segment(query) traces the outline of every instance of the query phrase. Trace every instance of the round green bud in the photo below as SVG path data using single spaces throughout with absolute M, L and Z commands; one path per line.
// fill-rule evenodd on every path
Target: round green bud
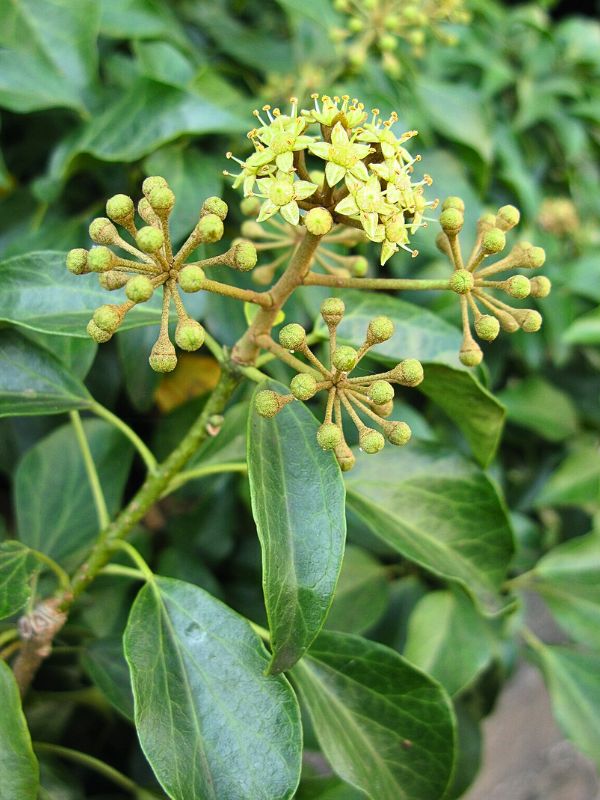
M 244 198 L 241 202 L 240 209 L 243 215 L 247 216 L 252 217 L 256 216 L 259 212 L 261 204 L 260 199 L 254 196 Z
M 377 406 L 377 414 L 381 417 L 386 418 L 390 416 L 394 409 L 394 405 L 393 400 L 391 400 L 383 404 Z
M 76 275 L 85 274 L 89 272 L 88 265 L 88 251 L 83 248 L 77 248 L 69 251 L 66 258 L 66 268 L 72 273 Z
M 291 323 L 284 326 L 279 333 L 279 341 L 282 347 L 292 351 L 296 350 L 304 345 L 306 338 L 306 331 L 302 326 L 296 323 Z
M 220 218 L 221 221 L 224 221 L 228 213 L 228 208 L 227 203 L 217 196 L 211 196 L 204 201 L 201 212 L 204 215 L 215 215 Z
M 258 257 L 256 249 L 253 243 L 247 240 L 239 240 L 234 248 L 233 257 L 233 263 L 235 268 L 241 271 L 248 271 L 253 269 L 257 262 Z
M 519 329 L 519 324 L 512 314 L 498 309 L 495 313 L 499 321 L 502 330 L 509 333 L 513 333 Z
M 506 244 L 506 240 L 504 232 L 499 228 L 493 227 L 483 234 L 481 245 L 484 252 L 488 254 L 493 254 L 501 252 L 504 248 Z
M 142 192 L 147 198 L 151 192 L 151 191 L 157 188 L 168 187 L 168 184 L 165 178 L 160 176 L 150 176 L 145 179 L 142 184 Z
M 153 210 L 158 214 L 163 216 L 169 213 L 173 208 L 175 204 L 175 196 L 171 189 L 167 186 L 153 188 L 148 195 L 148 201 Z
M 358 17 L 351 17 L 348 22 L 348 28 L 352 33 L 356 33 L 362 31 L 364 27 L 364 22 Z
M 470 367 L 474 367 L 480 364 L 483 358 L 483 353 L 478 345 L 475 341 L 471 340 L 463 344 L 459 353 L 459 359 L 463 365 Z
M 522 330 L 527 333 L 534 333 L 540 330 L 543 321 L 540 313 L 534 310 L 528 309 L 515 312 L 515 315 L 519 323 Z
M 351 270 L 355 277 L 363 277 L 367 274 L 368 270 L 368 260 L 363 256 L 356 256 L 353 260 Z
M 397 446 L 405 446 L 411 438 L 412 434 L 410 427 L 406 422 L 397 422 L 389 423 L 386 429 L 387 438 L 390 443 Z
M 117 230 L 112 222 L 106 218 L 95 218 L 89 226 L 89 233 L 90 237 L 95 243 L 105 245 L 114 243 L 118 236 Z
M 371 320 L 369 323 L 366 337 L 369 344 L 375 344 L 384 342 L 390 339 L 394 333 L 394 325 L 391 319 L 385 316 L 378 316 Z
M 105 246 L 98 246 L 91 249 L 88 256 L 88 265 L 91 271 L 98 273 L 102 273 L 108 271 L 113 265 L 115 261 L 115 257 L 112 251 Z
M 408 41 L 413 45 L 417 47 L 421 46 L 425 40 L 425 33 L 422 29 L 411 30 L 408 36 Z
M 550 294 L 552 286 L 551 282 L 546 276 L 536 276 L 530 280 L 531 296 L 538 298 L 545 298 Z
M 116 331 L 120 324 L 122 319 L 122 314 L 117 306 L 107 304 L 99 307 L 93 314 L 93 322 L 101 329 L 112 334 Z
M 136 243 L 141 250 L 147 253 L 154 253 L 160 250 L 164 242 L 164 237 L 163 232 L 152 226 L 143 226 L 138 232 L 136 236 Z
M 474 282 L 473 274 L 467 270 L 463 269 L 458 269 L 453 272 L 450 278 L 449 283 L 450 289 L 461 295 L 466 294 L 473 288 Z
M 149 225 L 153 225 L 160 228 L 160 220 L 152 208 L 147 198 L 143 196 L 138 203 L 138 212 L 141 218 Z
M 500 328 L 500 324 L 497 318 L 491 315 L 482 315 L 475 320 L 474 326 L 477 336 L 484 341 L 493 341 L 498 335 Z
M 333 423 L 324 423 L 319 428 L 317 432 L 317 441 L 320 447 L 325 450 L 334 450 L 342 441 L 342 432 L 339 427 L 339 426 Z
M 349 372 L 353 369 L 357 362 L 358 353 L 353 347 L 342 345 L 336 349 L 332 356 L 332 365 L 341 372 Z
M 530 295 L 531 287 L 530 282 L 528 278 L 522 275 L 514 275 L 504 281 L 504 291 L 510 296 L 517 299 L 523 299 Z
M 395 30 L 401 25 L 401 21 L 400 17 L 396 14 L 388 14 L 384 19 L 384 27 L 389 30 Z
M 182 268 L 178 274 L 178 281 L 181 289 L 187 293 L 192 293 L 200 290 L 205 280 L 205 274 L 201 267 L 191 264 Z
M 328 326 L 337 326 L 343 317 L 345 310 L 345 303 L 339 298 L 335 297 L 331 297 L 325 299 L 321 304 L 320 309 L 321 315 Z
M 416 359 L 405 359 L 396 366 L 392 372 L 392 379 L 404 386 L 413 387 L 419 385 L 422 381 L 424 377 L 424 372 L 421 362 Z
M 382 434 L 374 429 L 370 428 L 364 428 L 359 435 L 359 446 L 362 451 L 368 454 L 375 454 L 381 451 L 385 444 L 385 440 Z
M 314 396 L 317 390 L 317 381 L 313 376 L 305 373 L 299 373 L 290 381 L 290 389 L 295 398 L 302 401 L 308 400 Z
M 356 460 L 355 456 L 346 443 L 343 441 L 334 449 L 335 456 L 342 472 L 346 472 L 350 470 L 354 467 Z
M 389 403 L 394 397 L 394 388 L 390 383 L 384 380 L 377 380 L 369 386 L 368 395 L 372 402 L 378 405 L 383 405 Z
M 102 273 L 98 276 L 99 283 L 101 287 L 109 291 L 113 291 L 121 288 L 126 285 L 129 279 L 127 274 L 113 270 L 109 270 L 109 271 Z
M 464 201 L 460 197 L 456 196 L 449 196 L 443 201 L 442 206 L 442 211 L 452 208 L 457 210 L 462 213 L 464 213 L 465 207 Z
M 495 222 L 497 227 L 504 231 L 507 231 L 515 227 L 520 222 L 520 212 L 514 205 L 507 205 L 500 208 L 498 211 Z
M 271 390 L 261 390 L 256 394 L 254 403 L 257 413 L 261 416 L 267 418 L 272 418 L 280 411 L 281 407 L 279 396 L 277 393 Z
M 382 51 L 394 51 L 398 44 L 395 36 L 391 34 L 385 34 L 379 38 L 379 46 Z
M 242 236 L 249 239 L 259 239 L 263 236 L 264 232 L 262 225 L 254 221 L 246 220 L 248 221 L 243 222 L 240 229 Z M 252 197 L 247 199 L 253 199 Z
M 310 209 L 304 218 L 306 229 L 312 234 L 316 236 L 323 236 L 330 232 L 333 226 L 333 217 L 326 208 L 318 207 Z
M 159 338 L 152 349 L 149 359 L 149 363 L 151 367 L 155 372 L 166 373 L 173 371 L 177 364 L 177 357 L 175 349 L 173 345 L 168 338 Z
M 142 303 L 147 301 L 152 297 L 154 290 L 151 280 L 146 275 L 138 275 L 129 279 L 125 288 L 125 293 L 128 299 L 135 303 Z
M 178 347 L 185 351 L 194 351 L 198 349 L 203 345 L 205 338 L 205 331 L 202 325 L 193 319 L 186 319 L 178 323 L 175 334 L 175 341 Z
M 527 258 L 528 262 L 526 266 L 533 269 L 540 268 L 544 264 L 546 259 L 546 255 L 545 250 L 541 247 L 531 247 L 528 251 Z
M 463 226 L 464 222 L 464 215 L 458 208 L 450 207 L 442 211 L 439 218 L 439 223 L 446 234 L 455 235 L 459 233 Z
M 98 343 L 104 343 L 108 341 L 112 338 L 112 333 L 109 332 L 102 329 L 97 326 L 93 319 L 88 323 L 86 330 L 88 334 L 92 339 Z
M 125 221 L 133 217 L 134 209 L 134 204 L 132 198 L 124 194 L 117 194 L 108 199 L 106 206 L 106 213 L 109 218 L 117 222 Z
M 479 219 L 477 225 L 477 229 L 479 233 L 483 233 L 488 230 L 492 228 L 496 227 L 496 216 L 491 213 L 484 213 Z
M 199 236 L 200 242 L 207 243 L 214 243 L 220 240 L 224 233 L 224 227 L 221 218 L 215 214 L 209 213 L 202 217 L 196 225 L 196 231 Z

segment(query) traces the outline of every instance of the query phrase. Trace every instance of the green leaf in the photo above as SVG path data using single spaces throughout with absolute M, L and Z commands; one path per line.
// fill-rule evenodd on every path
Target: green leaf
M 15 506 L 20 540 L 33 548 L 43 552 L 58 561 L 75 560 L 98 534 L 98 524 L 93 499 L 80 450 L 72 426 L 68 424 L 59 428 L 43 439 L 27 452 L 18 466 L 15 477 Z M 131 445 L 118 430 L 102 420 L 86 420 L 83 424 L 110 513 L 115 513 L 120 505 L 133 454 Z
M 293 800 L 364 800 L 365 794 L 335 777 L 310 777 L 303 779 Z
M 600 344 L 600 307 L 590 312 L 579 317 L 564 333 L 564 339 L 568 344 L 591 345 L 596 345 Z
M 559 646 L 544 646 L 540 644 L 536 649 L 536 654 L 540 660 L 551 699 L 554 715 L 563 733 L 577 745 L 600 769 L 600 718 L 597 711 L 600 700 L 600 655 Z
M 308 710 L 322 750 L 335 771 L 343 780 L 362 790 L 373 800 L 431 800 L 442 796 L 451 776 L 454 762 L 455 729 L 452 708 L 446 693 L 434 680 L 417 669 L 389 648 L 353 635 L 325 631 L 317 639 L 306 656 L 292 670 L 293 679 Z
M 597 504 L 600 493 L 600 453 L 597 444 L 584 444 L 571 452 L 559 466 L 544 485 L 535 502 L 536 507 L 590 505 Z
M 386 448 L 375 459 L 362 455 L 346 478 L 348 507 L 357 514 L 373 533 L 403 555 L 436 575 L 455 581 L 472 594 L 487 611 L 497 611 L 503 602 L 497 593 L 503 583 L 513 550 L 512 534 L 505 507 L 488 477 L 473 464 L 454 452 L 434 443 L 412 443 L 404 449 Z
M 200 588 L 172 579 L 158 578 L 142 588 L 133 605 L 124 637 L 125 653 L 130 668 L 135 702 L 135 720 L 142 748 L 163 788 L 172 800 L 221 800 L 283 800 L 292 796 L 300 778 L 301 728 L 297 702 L 285 676 L 265 676 L 269 661 L 266 650 L 247 622 Z
M 470 685 L 489 662 L 492 656 L 492 641 L 490 629 L 485 619 L 480 615 L 467 595 L 460 591 L 435 591 L 427 594 L 417 605 L 410 617 L 408 635 L 404 656 L 412 663 L 437 679 L 451 695 L 457 694 Z
M 28 549 L 18 542 L 13 540 L 0 542 L 0 620 L 16 613 L 25 605 L 31 594 L 31 589 L 29 581 L 32 571 L 32 558 Z
M 27 338 L 53 354 L 71 374 L 83 381 L 91 369 L 98 347 L 97 343 L 90 338 L 85 339 L 58 335 L 54 336 L 34 331 L 28 328 L 22 328 L 23 335 Z
M 101 14 L 100 23 L 101 33 L 105 36 L 121 39 L 171 39 L 183 43 L 187 41 L 175 15 L 167 3 L 157 0 L 99 0 Z
M 389 584 L 384 567 L 366 551 L 358 547 L 349 545 L 345 551 L 342 568 L 331 608 L 325 625 L 327 629 L 351 633 L 362 633 L 374 625 L 386 610 L 390 597 Z
M 317 421 L 304 404 L 295 402 L 287 405 L 272 419 L 261 418 L 254 409 L 249 417 L 248 438 L 248 462 L 253 514 L 262 548 L 263 568 L 263 588 L 273 651 L 270 672 L 279 672 L 290 668 L 306 651 L 323 625 L 332 601 L 343 557 L 345 537 L 344 486 L 339 468 L 332 453 L 321 450 L 316 441 Z M 268 386 L 281 392 L 283 385 L 272 382 Z
M 69 107 L 86 114 L 84 96 L 88 87 L 96 78 L 98 61 L 96 41 L 99 23 L 99 17 L 96 0 L 79 0 L 74 4 L 69 0 L 12 0 L 0 5 L 0 105 L 20 113 L 61 106 Z
M 577 413 L 569 396 L 538 375 L 532 375 L 502 391 L 497 398 L 506 406 L 509 421 L 533 431 L 549 441 L 557 442 L 573 436 L 577 429 Z
M 134 716 L 133 698 L 128 666 L 123 653 L 123 644 L 120 638 L 114 637 L 94 640 L 84 650 L 82 660 L 83 667 L 95 685 L 101 690 L 113 707 L 129 720 L 133 720 Z
M 5 662 L 0 661 L 0 706 L 2 710 L 0 717 L 0 774 L 2 778 L 0 782 L 0 800 L 37 800 L 39 785 L 39 767 L 32 749 L 30 736 L 22 709 L 19 691 L 11 670 Z
M 0 417 L 13 416 L 26 416 L 61 413 L 70 410 L 84 408 L 90 404 L 92 399 L 83 384 L 69 373 L 60 362 L 45 349 L 38 346 L 14 330 L 0 330 Z

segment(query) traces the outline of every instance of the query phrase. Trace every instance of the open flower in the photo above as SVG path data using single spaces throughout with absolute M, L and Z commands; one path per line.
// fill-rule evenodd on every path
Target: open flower
M 335 210 L 339 213 L 359 220 L 369 239 L 373 241 L 382 241 L 376 234 L 379 223 L 379 216 L 391 216 L 395 211 L 394 207 L 386 202 L 379 179 L 376 175 L 372 175 L 365 183 L 351 179 L 347 179 L 349 194 L 336 205 Z
M 331 135 L 331 142 L 314 142 L 308 147 L 311 153 L 326 161 L 325 174 L 327 182 L 331 188 L 348 175 L 363 181 L 368 180 L 368 171 L 363 159 L 372 152 L 372 148 L 367 145 L 355 144 L 354 137 L 350 138 L 341 122 L 337 122 L 334 126 Z
M 266 178 L 258 181 L 259 192 L 254 193 L 259 197 L 264 198 L 265 202 L 261 206 L 257 221 L 261 222 L 267 220 L 274 215 L 279 212 L 286 221 L 293 225 L 298 225 L 300 214 L 298 201 L 303 200 L 312 195 L 318 188 L 317 184 L 306 181 L 294 181 L 294 176 L 279 172 L 274 178 Z

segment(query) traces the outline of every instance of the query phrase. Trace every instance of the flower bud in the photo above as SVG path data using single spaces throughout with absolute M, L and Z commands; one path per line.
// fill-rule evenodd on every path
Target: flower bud
M 504 281 L 503 286 L 505 292 L 510 296 L 517 299 L 523 299 L 530 295 L 531 287 L 530 282 L 527 277 L 520 275 L 514 275 Z
M 117 290 L 125 286 L 129 279 L 129 276 L 125 273 L 114 270 L 110 270 L 100 274 L 98 278 L 101 287 L 109 291 Z
M 306 229 L 312 234 L 316 236 L 323 236 L 330 232 L 333 226 L 333 217 L 326 208 L 318 207 L 309 210 L 304 219 Z
M 202 206 L 201 213 L 202 216 L 215 215 L 222 221 L 226 219 L 228 212 L 228 206 L 219 196 L 211 196 L 205 200 Z
M 112 333 L 109 332 L 102 329 L 97 326 L 93 319 L 88 323 L 86 330 L 88 334 L 92 339 L 98 343 L 104 343 L 108 341 L 112 338 Z
M 422 382 L 424 375 L 422 364 L 416 359 L 406 359 L 401 362 L 393 369 L 391 378 L 396 382 L 407 387 L 413 387 L 418 385 Z
M 142 184 L 142 192 L 147 198 L 154 189 L 159 188 L 168 187 L 168 184 L 165 178 L 160 176 L 150 176 L 145 179 Z
M 377 406 L 377 414 L 381 417 L 385 418 L 389 417 L 392 413 L 394 409 L 394 405 L 393 400 L 391 400 L 383 404 Z
M 529 333 L 534 333 L 540 330 L 542 323 L 542 317 L 540 313 L 535 310 L 529 309 L 524 309 L 522 310 L 515 310 L 513 314 L 516 320 L 523 331 Z
M 552 286 L 551 282 L 546 276 L 537 276 L 529 280 L 531 289 L 530 293 L 532 297 L 541 298 L 545 298 L 550 294 Z
M 469 367 L 473 367 L 479 365 L 484 357 L 480 347 L 473 339 L 470 339 L 464 342 L 459 353 L 459 358 L 462 364 Z
M 332 450 L 339 446 L 342 441 L 342 432 L 339 427 L 339 426 L 333 423 L 324 423 L 319 428 L 317 432 L 317 441 L 320 447 L 325 450 Z
M 138 232 L 135 238 L 138 246 L 141 250 L 147 253 L 157 253 L 163 245 L 164 241 L 164 236 L 162 231 L 152 226 L 143 226 Z
M 442 211 L 442 212 L 439 218 L 439 222 L 442 228 L 447 235 L 455 235 L 459 233 L 463 226 L 464 222 L 464 217 L 463 212 L 453 207 L 451 207 Z
M 488 254 L 493 254 L 501 252 L 504 248 L 506 244 L 506 240 L 504 232 L 500 228 L 492 227 L 483 234 L 481 245 L 484 252 Z
M 147 301 L 152 297 L 154 290 L 151 280 L 146 275 L 138 275 L 128 280 L 125 289 L 125 293 L 128 299 L 135 303 L 142 303 Z
M 498 228 L 504 231 L 507 231 L 515 227 L 520 222 L 520 212 L 515 206 L 507 205 L 500 208 L 496 216 L 495 223 Z
M 443 201 L 442 206 L 442 211 L 452 208 L 457 210 L 462 213 L 464 213 L 465 207 L 464 201 L 460 197 L 454 196 L 449 196 Z
M 509 333 L 513 333 L 519 329 L 519 324 L 516 320 L 511 313 L 501 310 L 497 310 L 494 312 L 499 322 L 502 330 Z
M 201 267 L 191 264 L 189 264 L 181 269 L 178 275 L 178 281 L 182 290 L 187 293 L 192 293 L 200 290 L 205 280 L 205 274 Z
M 371 384 L 368 391 L 368 395 L 371 401 L 377 405 L 383 405 L 389 403 L 394 397 L 394 390 L 392 385 L 388 382 L 384 380 L 377 380 Z
M 346 472 L 352 469 L 355 464 L 356 459 L 353 453 L 344 440 L 337 445 L 334 451 L 335 456 L 342 472 Z
M 251 239 L 257 239 L 261 238 L 264 232 L 262 225 L 254 221 L 248 220 L 242 223 L 240 230 L 243 237 Z M 258 199 L 256 198 L 245 198 L 248 199 Z
M 387 424 L 385 429 L 387 438 L 390 443 L 397 446 L 405 446 L 411 438 L 412 434 L 410 426 L 407 423 L 399 421 L 401 422 L 394 422 Z
M 357 256 L 353 258 L 351 264 L 351 268 L 352 274 L 356 277 L 363 277 L 367 274 L 368 270 L 368 260 L 363 256 Z
M 89 227 L 89 233 L 90 237 L 95 243 L 105 245 L 114 243 L 118 236 L 118 232 L 114 225 L 109 219 L 100 217 L 93 220 Z
M 147 197 L 149 204 L 159 217 L 166 217 L 171 211 L 175 204 L 175 196 L 171 189 L 167 186 L 153 188 L 149 193 Z
M 394 325 L 391 319 L 385 316 L 378 316 L 371 320 L 368 326 L 366 339 L 369 345 L 382 343 L 390 339 L 394 333 Z
M 214 243 L 220 240 L 224 233 L 224 227 L 221 218 L 215 214 L 209 213 L 202 217 L 196 225 L 196 231 L 199 237 L 199 241 L 205 243 Z
M 302 326 L 296 323 L 290 323 L 283 327 L 279 333 L 279 341 L 282 347 L 292 351 L 299 349 L 305 344 L 306 338 L 306 331 Z
M 496 227 L 496 216 L 491 213 L 484 213 L 479 219 L 477 223 L 477 230 L 480 235 L 484 233 L 492 228 Z
M 527 242 L 521 242 L 514 247 L 511 256 L 515 266 L 523 268 L 538 269 L 545 263 L 546 255 L 544 249 L 540 247 L 536 247 Z
M 178 323 L 175 333 L 175 341 L 178 347 L 185 351 L 194 351 L 200 348 L 204 342 L 205 338 L 205 331 L 202 325 L 193 319 L 186 319 Z
M 257 262 L 258 258 L 256 248 L 253 243 L 247 240 L 238 240 L 233 249 L 233 267 L 241 271 L 248 271 L 253 269 Z
M 88 255 L 88 266 L 91 271 L 98 273 L 106 272 L 113 266 L 116 259 L 112 251 L 105 246 L 98 246 L 91 249 Z
M 106 206 L 106 212 L 108 217 L 114 221 L 120 223 L 132 221 L 134 213 L 134 204 L 132 198 L 124 194 L 117 194 L 108 199 Z
M 254 196 L 244 198 L 241 202 L 240 209 L 243 215 L 251 217 L 255 217 L 259 212 L 261 204 L 260 199 Z
M 152 225 L 160 228 L 160 220 L 159 218 L 152 208 L 147 198 L 143 196 L 138 203 L 138 213 L 143 220 L 149 225 Z
M 83 248 L 77 248 L 69 251 L 66 258 L 66 267 L 71 273 L 77 275 L 89 273 L 88 263 L 88 251 Z
M 266 418 L 272 418 L 281 410 L 282 406 L 280 396 L 275 392 L 271 390 L 261 390 L 256 394 L 254 402 L 255 408 L 259 415 Z
M 359 446 L 362 451 L 368 454 L 375 454 L 381 451 L 385 444 L 385 440 L 382 434 L 374 429 L 370 428 L 363 428 L 359 435 Z
M 256 284 L 263 285 L 269 285 L 273 279 L 275 271 L 271 265 L 267 264 L 254 269 L 252 273 L 252 279 Z
M 331 297 L 325 299 L 322 303 L 320 309 L 321 314 L 326 324 L 333 327 L 337 326 L 340 322 L 345 312 L 345 303 L 339 298 L 335 297 Z
M 302 401 L 306 401 L 313 397 L 317 390 L 317 381 L 312 375 L 304 373 L 299 373 L 291 380 L 290 389 L 295 398 Z
M 99 307 L 93 314 L 93 321 L 97 327 L 112 334 L 116 331 L 120 324 L 123 316 L 118 306 L 106 304 Z
M 473 274 L 469 271 L 464 269 L 458 269 L 453 272 L 449 280 L 450 289 L 460 295 L 466 294 L 473 288 L 474 282 Z
M 385 34 L 379 38 L 379 46 L 382 51 L 394 51 L 397 47 L 397 40 L 395 36 L 391 34 Z
M 158 338 L 152 349 L 149 359 L 149 363 L 151 367 L 155 372 L 166 373 L 173 371 L 177 364 L 177 357 L 175 348 L 166 336 Z
M 343 346 L 338 347 L 332 355 L 332 365 L 341 372 L 349 372 L 353 369 L 357 362 L 358 353 L 353 347 L 341 345 Z
M 493 341 L 498 335 L 500 328 L 500 324 L 497 318 L 491 315 L 480 315 L 475 321 L 474 326 L 477 336 L 484 341 Z

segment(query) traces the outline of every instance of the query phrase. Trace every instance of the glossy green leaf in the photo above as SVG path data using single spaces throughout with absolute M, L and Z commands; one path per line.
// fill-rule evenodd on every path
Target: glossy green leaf
M 442 797 L 451 776 L 454 762 L 455 729 L 452 709 L 447 694 L 437 683 L 387 647 L 353 635 L 325 631 L 317 639 L 306 656 L 292 670 L 293 679 L 308 710 L 322 750 L 336 773 L 347 782 L 362 790 L 373 800 L 430 800 Z
M 366 796 L 363 792 L 338 779 L 337 777 L 310 777 L 302 780 L 294 799 L 295 800 L 364 800 Z
M 39 767 L 32 749 L 30 736 L 22 709 L 19 691 L 11 670 L 5 662 L 0 661 L 0 706 L 2 710 L 0 717 L 0 794 L 0 800 L 37 800 L 39 784 Z
M 101 33 L 105 36 L 117 38 L 145 39 L 170 38 L 183 42 L 187 41 L 169 4 L 160 0 L 98 0 L 101 15 L 100 20 Z
M 262 548 L 263 568 L 263 588 L 274 656 L 269 671 L 279 672 L 290 668 L 306 651 L 323 625 L 332 601 L 343 557 L 345 537 L 344 486 L 339 468 L 332 453 L 321 450 L 316 443 L 317 421 L 304 404 L 295 402 L 287 405 L 272 419 L 261 418 L 254 409 L 249 417 L 248 440 L 248 462 L 253 514 Z M 272 382 L 269 386 L 283 393 L 283 385 Z
M 535 501 L 536 507 L 555 506 L 593 505 L 599 503 L 600 493 L 600 450 L 596 444 L 584 444 L 571 452 L 552 474 L 541 490 Z
M 174 579 L 158 578 L 142 588 L 133 605 L 125 634 L 125 654 L 130 667 L 135 703 L 135 720 L 142 748 L 162 786 L 172 800 L 221 800 L 283 800 L 293 795 L 300 775 L 301 729 L 297 702 L 285 676 L 265 676 L 269 658 L 264 646 L 245 620 L 198 587 Z
M 410 560 L 439 576 L 458 582 L 487 610 L 495 611 L 503 602 L 497 594 L 504 580 L 513 550 L 512 534 L 505 508 L 495 487 L 483 472 L 458 454 L 436 444 L 415 442 L 403 449 L 387 447 L 375 457 L 360 455 L 355 467 L 346 477 L 348 505 L 361 519 L 373 533 Z
M 389 585 L 385 567 L 364 550 L 356 546 L 348 545 L 345 551 L 342 568 L 331 608 L 325 625 L 327 629 L 351 633 L 362 633 L 375 624 L 385 611 L 390 598 Z
M 18 542 L 13 540 L 0 541 L 0 620 L 16 613 L 25 605 L 31 594 L 31 590 L 29 581 L 33 568 L 32 558 L 28 549 Z
M 42 551 L 58 561 L 74 560 L 98 534 L 98 524 L 92 495 L 80 450 L 72 426 L 68 424 L 54 431 L 29 450 L 19 464 L 15 477 L 15 506 L 20 540 L 35 549 Z M 129 441 L 117 430 L 106 422 L 98 420 L 88 420 L 82 423 L 99 476 L 109 511 L 114 514 L 119 507 L 133 454 Z
M 577 345 L 596 345 L 600 344 L 600 307 L 596 309 L 580 316 L 573 323 L 564 333 L 564 338 L 567 343 Z
M 26 328 L 21 328 L 21 332 L 26 338 L 52 353 L 72 375 L 81 380 L 85 379 L 91 368 L 98 349 L 98 344 L 90 338 L 82 338 L 58 335 L 53 336 Z
M 91 403 L 91 397 L 82 383 L 67 371 L 63 365 L 49 352 L 14 330 L 0 330 L 0 417 L 13 416 L 27 416 L 62 413 L 70 410 L 84 408 Z
M 128 719 L 133 720 L 134 715 L 133 698 L 128 666 L 123 653 L 123 644 L 121 638 L 113 638 L 95 639 L 86 647 L 83 653 L 82 663 L 85 670 L 93 682 L 101 691 L 115 709 Z
M 574 405 L 568 395 L 558 389 L 540 376 L 531 376 L 511 386 L 499 394 L 498 398 L 506 407 L 509 421 L 533 431 L 549 441 L 559 441 L 573 436 L 577 428 L 577 415 Z
M 434 677 L 453 695 L 459 693 L 471 684 L 477 676 L 488 664 L 492 656 L 492 635 L 486 620 L 480 615 L 470 599 L 462 591 L 435 591 L 429 593 L 418 603 L 409 620 L 408 635 L 404 655 L 408 660 Z

